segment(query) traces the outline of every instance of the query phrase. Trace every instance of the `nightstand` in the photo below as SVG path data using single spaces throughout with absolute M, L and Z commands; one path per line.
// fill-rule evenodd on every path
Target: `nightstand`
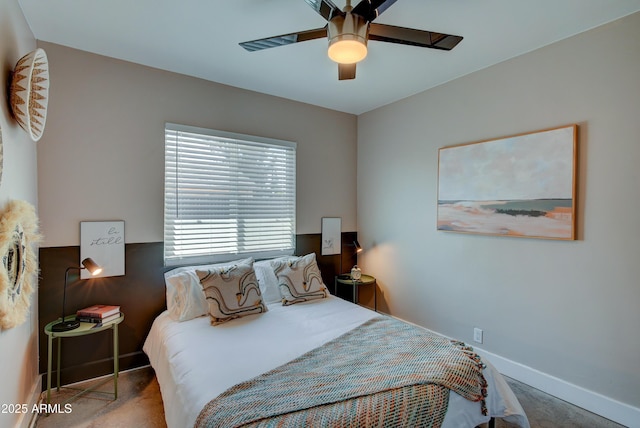
M 353 280 L 350 274 L 344 274 L 335 276 L 335 288 L 337 294 L 337 289 L 338 285 L 348 285 L 352 286 L 353 292 L 353 298 L 352 302 L 358 304 L 358 290 L 360 286 L 373 285 L 374 289 L 374 310 L 377 311 L 377 293 L 375 289 L 376 279 L 375 277 L 368 275 L 362 274 L 360 280 Z
M 95 385 L 88 389 L 84 389 L 67 400 L 68 402 L 88 392 L 102 392 L 94 390 L 113 378 L 114 386 L 113 398 L 117 400 L 117 384 L 119 369 L 118 330 L 118 326 L 124 319 L 124 314 L 121 312 L 119 317 L 106 323 L 102 324 L 86 322 L 81 322 L 79 327 L 75 329 L 62 332 L 56 332 L 52 331 L 52 326 L 58 323 L 59 319 L 51 322 L 45 326 L 44 331 L 48 338 L 47 387 L 47 394 L 46 403 L 50 405 L 52 363 L 52 357 L 53 339 L 57 337 L 57 391 L 60 391 L 61 342 L 63 338 L 89 335 L 107 330 L 113 330 L 113 350 L 114 366 L 113 375 L 108 377 L 103 381 Z M 74 320 L 76 315 L 65 316 L 65 320 Z

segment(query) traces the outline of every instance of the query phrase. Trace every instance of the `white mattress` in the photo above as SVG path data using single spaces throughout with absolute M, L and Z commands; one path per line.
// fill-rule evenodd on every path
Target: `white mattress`
M 183 322 L 173 321 L 166 311 L 155 320 L 143 348 L 156 372 L 164 404 L 166 421 L 169 428 L 181 428 L 193 426 L 200 411 L 209 401 L 236 384 L 252 378 L 277 367 L 339 336 L 380 314 L 333 296 L 328 298 L 287 306 L 279 304 L 268 305 L 268 313 L 253 315 L 212 327 L 207 316 Z M 487 406 L 491 416 L 502 417 L 524 428 L 528 428 L 529 424 L 522 408 L 510 388 L 492 365 L 485 361 L 487 367 L 484 372 L 488 385 Z M 471 402 L 452 392 L 443 427 L 474 427 L 489 420 L 489 416 L 482 416 L 479 402 Z

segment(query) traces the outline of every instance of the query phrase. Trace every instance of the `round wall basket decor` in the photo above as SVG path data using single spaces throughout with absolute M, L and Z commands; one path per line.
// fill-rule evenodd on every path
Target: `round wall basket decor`
M 38 48 L 21 58 L 16 65 L 10 87 L 10 102 L 13 114 L 16 120 L 20 125 L 30 136 L 33 141 L 38 141 L 41 137 L 44 130 L 46 120 L 49 88 L 49 68 L 47 56 L 43 49 Z
M 39 242 L 41 237 L 37 231 L 38 223 L 34 207 L 25 201 L 10 201 L 0 217 L 0 330 L 8 329 L 21 324 L 26 320 L 30 303 L 30 299 L 35 287 L 37 264 L 33 244 Z
M 0 184 L 2 179 L 3 165 L 3 153 L 2 134 L 2 129 L 0 126 Z

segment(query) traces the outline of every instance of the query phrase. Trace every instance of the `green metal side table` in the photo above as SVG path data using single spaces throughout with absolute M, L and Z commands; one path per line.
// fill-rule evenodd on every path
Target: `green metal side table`
M 350 274 L 343 274 L 335 276 L 335 287 L 336 291 L 339 284 L 346 285 L 351 285 L 353 289 L 353 303 L 358 304 L 358 290 L 360 286 L 374 284 L 374 310 L 377 311 L 377 293 L 375 289 L 376 279 L 375 277 L 368 275 L 362 274 L 360 280 L 353 280 Z
M 124 314 L 121 312 L 119 317 L 104 324 L 81 322 L 79 327 L 72 330 L 61 332 L 56 332 L 52 331 L 52 326 L 60 322 L 60 318 L 51 322 L 45 326 L 44 331 L 48 338 L 47 389 L 47 396 L 46 403 L 50 405 L 52 363 L 53 339 L 57 338 L 57 380 L 56 389 L 60 391 L 61 342 L 62 338 L 83 336 L 92 334 L 111 329 L 113 332 L 113 348 L 114 368 L 113 375 L 108 377 L 103 381 L 87 389 L 80 389 L 78 393 L 65 401 L 65 403 L 89 392 L 102 392 L 94 390 L 108 381 L 112 378 L 114 383 L 114 400 L 117 399 L 117 384 L 119 369 L 118 325 L 124 320 Z M 74 320 L 76 315 L 65 316 L 65 320 Z M 112 394 L 109 392 L 103 392 L 103 393 Z

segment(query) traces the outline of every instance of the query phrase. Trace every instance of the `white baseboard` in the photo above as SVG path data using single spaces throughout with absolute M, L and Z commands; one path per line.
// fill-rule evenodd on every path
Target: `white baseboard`
M 505 375 L 558 398 L 630 428 L 640 428 L 640 409 L 586 389 L 532 368 L 478 348 L 474 345 L 474 350 L 484 358 L 485 357 L 494 365 L 499 372 Z
M 38 412 L 30 412 L 34 407 L 40 403 L 41 392 L 42 388 L 42 375 L 38 375 L 36 381 L 32 387 L 29 397 L 28 406 L 29 411 L 21 414 L 20 419 L 16 422 L 16 427 L 23 428 L 34 428 L 38 416 Z
M 487 359 L 502 374 L 558 398 L 629 428 L 640 428 L 640 408 L 626 404 L 592 391 L 586 389 L 540 371 L 484 350 L 471 343 L 474 350 L 482 357 Z M 386 313 L 380 312 L 384 314 L 432 332 L 441 336 L 446 336 L 434 331 Z

